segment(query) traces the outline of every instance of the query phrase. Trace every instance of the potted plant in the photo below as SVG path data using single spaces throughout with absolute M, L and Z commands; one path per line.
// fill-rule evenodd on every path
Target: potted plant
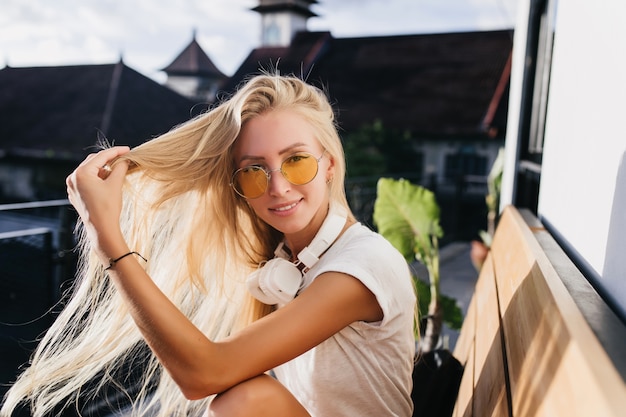
M 428 352 L 435 349 L 440 339 L 443 321 L 452 328 L 459 329 L 462 323 L 462 313 L 455 300 L 442 295 L 440 289 L 439 250 L 439 239 L 444 235 L 439 223 L 440 211 L 434 193 L 427 189 L 403 179 L 398 180 L 387 178 L 380 178 L 377 185 L 377 196 L 374 207 L 373 220 L 379 232 L 404 255 L 408 262 L 418 261 L 424 265 L 428 272 L 428 284 L 418 277 L 413 277 L 417 290 L 420 303 L 420 316 L 425 317 L 426 324 L 420 346 L 421 352 Z

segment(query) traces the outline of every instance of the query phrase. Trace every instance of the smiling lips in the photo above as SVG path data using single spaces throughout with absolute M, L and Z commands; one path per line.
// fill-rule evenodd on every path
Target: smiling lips
M 280 207 L 271 209 L 273 211 L 281 212 L 290 210 L 291 209 L 295 207 L 298 203 L 299 202 L 297 202 L 284 206 Z

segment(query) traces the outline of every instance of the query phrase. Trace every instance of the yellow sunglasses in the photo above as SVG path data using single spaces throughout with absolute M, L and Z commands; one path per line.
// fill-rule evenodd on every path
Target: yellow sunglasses
M 304 185 L 310 182 L 316 177 L 319 167 L 319 163 L 326 151 L 325 149 L 321 156 L 317 158 L 313 155 L 309 153 L 303 152 L 296 153 L 288 157 L 281 163 L 280 168 L 272 170 L 268 170 L 259 165 L 254 165 L 246 166 L 236 170 L 232 176 L 231 185 L 237 194 L 247 199 L 255 199 L 261 197 L 267 190 L 272 173 L 280 171 L 286 180 L 294 185 Z

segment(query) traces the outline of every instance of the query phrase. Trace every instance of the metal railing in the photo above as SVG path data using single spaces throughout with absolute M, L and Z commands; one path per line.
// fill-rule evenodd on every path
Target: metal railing
M 75 223 L 75 216 L 67 200 L 47 201 L 0 205 L 0 358 L 0 396 L 7 389 L 5 385 L 15 378 L 19 366 L 26 362 L 39 337 L 50 325 L 54 317 L 54 307 L 61 298 L 62 284 L 73 279 L 76 260 L 72 249 L 74 244 L 72 231 Z

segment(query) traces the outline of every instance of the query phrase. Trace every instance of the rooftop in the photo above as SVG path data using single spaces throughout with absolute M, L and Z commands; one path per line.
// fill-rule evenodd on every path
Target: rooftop
M 277 70 L 283 74 L 293 74 L 325 89 L 338 112 L 339 125 L 349 131 L 378 119 L 387 127 L 410 131 L 417 135 L 473 138 L 491 137 L 503 132 L 506 125 L 506 110 L 512 46 L 512 30 L 496 31 L 447 33 L 351 38 L 335 38 L 328 32 L 299 32 L 288 47 L 261 47 L 253 50 L 228 82 L 223 86 L 223 90 L 230 92 L 251 74 Z
M 117 144 L 137 145 L 155 136 L 166 132 L 174 126 L 190 118 L 190 112 L 195 103 L 135 71 L 121 61 L 115 64 L 17 68 L 7 67 L 0 70 L 0 154 L 35 156 L 59 159 L 81 159 L 88 153 L 92 152 L 100 134 Z

